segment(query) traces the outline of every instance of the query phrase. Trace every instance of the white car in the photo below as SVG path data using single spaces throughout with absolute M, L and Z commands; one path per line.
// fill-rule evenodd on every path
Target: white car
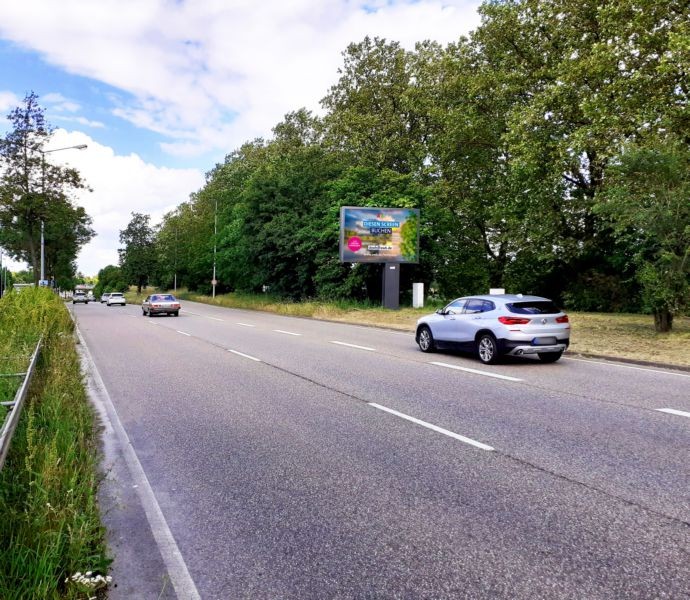
M 110 293 L 104 293 L 101 295 L 100 302 L 102 303 L 106 303 L 108 298 L 110 295 Z
M 123 293 L 112 292 L 114 293 L 110 293 L 106 301 L 107 306 L 119 305 L 126 306 L 126 299 Z
M 420 318 L 417 324 L 416 340 L 422 352 L 431 352 L 438 349 L 456 349 L 474 352 L 485 365 L 497 362 L 501 355 L 521 356 L 526 355 L 537 355 L 541 361 L 550 363 L 558 360 L 570 343 L 570 326 L 568 316 L 545 297 L 514 295 L 486 295 L 458 298 L 433 314 Z

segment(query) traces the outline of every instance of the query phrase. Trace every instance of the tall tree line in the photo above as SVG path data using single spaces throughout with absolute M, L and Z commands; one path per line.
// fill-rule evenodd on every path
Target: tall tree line
M 322 100 L 324 115 L 319 118 L 301 108 L 273 128 L 273 138 L 248 141 L 208 172 L 205 186 L 164 219 L 155 236 L 156 259 L 154 279 L 161 286 L 176 284 L 207 292 L 215 254 L 220 289 L 246 291 L 266 289 L 288 298 L 379 298 L 379 266 L 340 264 L 338 257 L 338 214 L 343 205 L 421 208 L 421 263 L 403 267 L 403 290 L 412 281 L 423 281 L 446 297 L 498 287 L 553 296 L 575 310 L 645 310 L 654 314 L 658 330 L 670 329 L 673 317 L 688 307 L 690 223 L 688 72 L 690 68 L 690 15 L 686 0 L 506 0 L 484 2 L 480 28 L 446 47 L 427 41 L 408 52 L 394 41 L 367 38 L 346 48 L 338 80 Z

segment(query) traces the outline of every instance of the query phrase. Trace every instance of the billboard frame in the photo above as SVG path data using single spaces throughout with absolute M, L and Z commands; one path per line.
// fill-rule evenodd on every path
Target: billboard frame
M 375 264 L 395 263 L 400 264 L 418 264 L 420 259 L 420 210 L 416 208 L 343 206 L 340 210 L 340 238 L 339 253 L 341 262 Z M 416 220 L 415 253 L 411 259 L 402 254 L 402 246 L 403 240 L 398 240 L 395 244 L 395 236 L 405 235 L 401 231 L 406 224 L 411 221 L 410 216 Z M 366 245 L 368 249 L 374 247 L 371 253 L 364 254 L 359 251 Z M 361 234 L 346 236 L 348 221 L 351 227 L 350 231 Z M 379 254 L 378 247 L 383 247 L 384 254 Z M 386 227 L 389 222 L 392 226 Z

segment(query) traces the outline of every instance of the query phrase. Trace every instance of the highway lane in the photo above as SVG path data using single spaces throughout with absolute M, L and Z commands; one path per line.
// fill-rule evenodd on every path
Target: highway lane
M 508 366 L 485 367 L 475 360 L 446 354 L 425 355 L 416 350 L 410 335 L 327 324 L 255 314 L 244 315 L 239 328 L 233 319 L 221 321 L 214 310 L 212 320 L 198 319 L 185 321 L 184 332 L 259 358 L 270 364 L 365 401 L 377 402 L 391 397 L 390 407 L 481 440 L 488 438 L 502 452 L 533 465 L 682 520 L 690 521 L 687 484 L 688 456 L 687 423 L 681 418 L 656 411 L 669 404 L 679 410 L 690 410 L 690 374 L 622 368 L 588 362 L 568 361 L 562 366 L 522 360 Z M 343 360 L 324 363 L 322 356 L 336 340 Z M 421 376 L 417 370 L 401 369 L 399 360 L 390 360 L 391 355 L 425 367 Z M 520 381 L 493 380 L 488 384 L 483 373 L 514 378 Z M 157 326 L 179 328 L 179 323 L 155 319 Z M 353 360 L 357 369 L 367 369 L 366 376 L 351 377 Z M 204 313 L 203 305 L 195 305 L 192 311 L 200 316 Z M 582 380 L 588 381 L 590 389 L 583 390 Z M 254 316 L 255 326 L 247 330 L 247 326 Z
M 182 318 L 139 318 L 138 307 L 77 306 L 75 311 L 81 329 L 203 598 L 248 597 L 679 597 L 688 591 L 688 418 L 654 411 L 660 399 L 688 411 L 687 380 L 673 374 L 616 370 L 574 361 L 550 365 L 510 364 L 489 369 L 463 357 L 441 354 L 426 356 L 415 350 L 410 335 L 185 304 Z M 371 406 L 373 402 L 495 447 L 485 451 Z M 429 364 L 429 360 L 522 379 L 510 381 Z M 639 386 L 663 392 L 663 398 L 644 398 Z

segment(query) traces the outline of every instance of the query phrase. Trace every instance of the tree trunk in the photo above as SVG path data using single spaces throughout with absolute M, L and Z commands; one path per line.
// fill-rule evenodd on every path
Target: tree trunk
M 673 314 L 667 309 L 656 309 L 654 312 L 655 330 L 658 332 L 668 332 L 672 330 Z

